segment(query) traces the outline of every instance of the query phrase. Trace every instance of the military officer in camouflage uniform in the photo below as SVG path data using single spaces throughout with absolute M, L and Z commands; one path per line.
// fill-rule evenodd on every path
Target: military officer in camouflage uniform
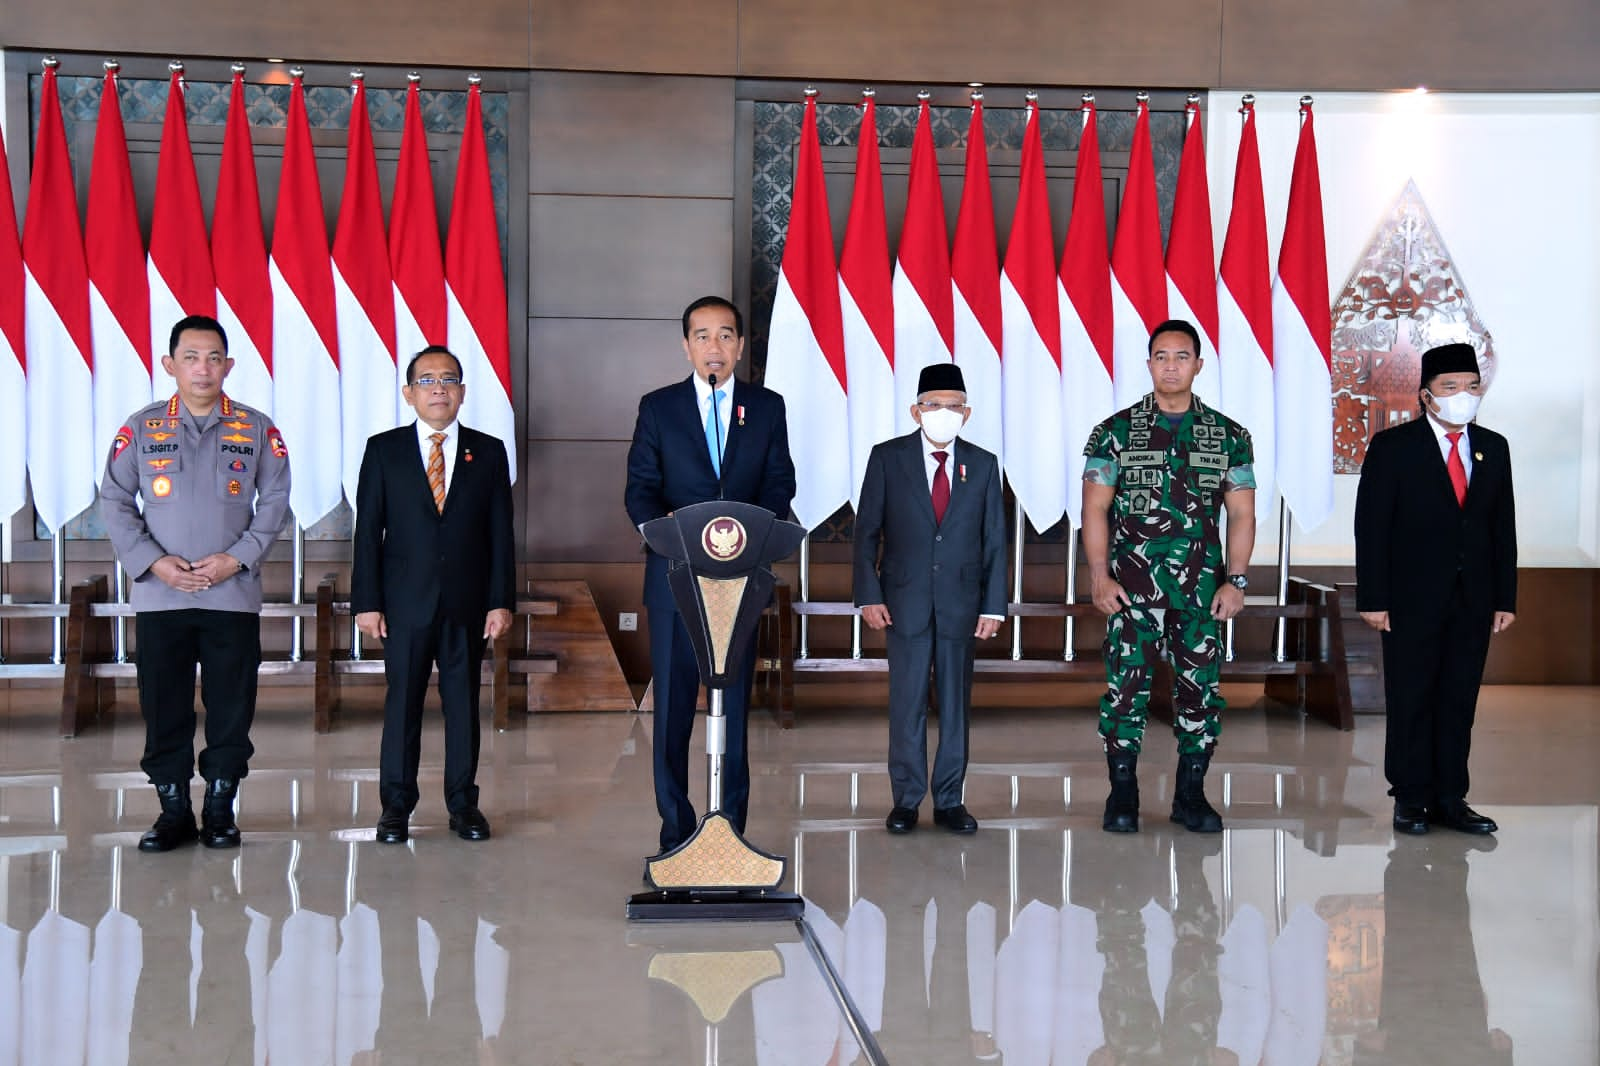
M 1248 431 L 1202 403 L 1191 388 L 1201 365 L 1197 330 L 1187 321 L 1171 319 L 1152 332 L 1147 365 L 1155 388 L 1140 401 L 1096 426 L 1085 449 L 1082 538 L 1096 606 L 1108 616 L 1104 652 L 1108 690 L 1101 702 L 1100 727 L 1112 782 L 1103 825 L 1110 832 L 1135 832 L 1138 827 L 1137 759 L 1146 722 L 1153 664 L 1163 652 L 1171 659 L 1176 677 L 1174 704 L 1180 762 L 1171 818 L 1195 832 L 1220 832 L 1222 821 L 1203 795 L 1203 781 L 1220 728 L 1220 624 L 1241 610 L 1255 531 L 1253 455 Z M 1226 566 L 1218 516 L 1227 510 Z
M 147 739 L 141 766 L 157 789 L 162 813 L 138 845 L 143 851 L 165 851 L 196 840 L 214 849 L 239 845 L 233 807 L 238 781 L 246 775 L 260 655 L 259 616 L 262 600 L 259 565 L 289 516 L 290 469 L 281 434 L 261 412 L 238 407 L 221 390 L 232 364 L 223 327 L 212 318 L 191 315 L 175 324 L 162 366 L 176 381 L 177 393 L 134 413 L 113 442 L 101 488 L 101 515 L 118 557 L 132 579 L 131 601 L 136 613 L 137 677 Z M 194 676 L 197 662 L 201 669 L 207 745 L 197 761 L 207 785 L 200 829 L 196 827 L 188 790 L 195 766 Z

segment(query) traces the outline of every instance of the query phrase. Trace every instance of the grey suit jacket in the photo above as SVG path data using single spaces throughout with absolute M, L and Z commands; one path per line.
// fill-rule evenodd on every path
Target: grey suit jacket
M 956 442 L 950 504 L 942 523 L 935 524 L 919 431 L 875 445 L 870 456 L 856 516 L 853 576 L 855 605 L 885 604 L 899 634 L 913 636 L 924 632 L 937 618 L 937 631 L 944 636 L 971 635 L 981 614 L 1006 615 L 1006 529 L 1001 472 L 994 453 L 964 441 Z

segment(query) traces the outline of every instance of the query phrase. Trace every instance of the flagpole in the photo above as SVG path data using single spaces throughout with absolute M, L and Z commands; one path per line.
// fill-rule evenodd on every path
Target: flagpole
M 1066 551 L 1066 569 L 1064 602 L 1069 608 L 1064 624 L 1064 638 L 1063 661 L 1070 662 L 1075 661 L 1075 617 L 1070 608 L 1076 601 L 1078 531 L 1069 523 Z
M 304 604 L 304 576 L 305 558 L 304 527 L 297 522 L 295 528 L 293 542 L 293 571 L 291 595 L 291 603 L 297 605 Z M 303 656 L 304 636 L 304 619 L 297 612 L 291 619 L 291 661 L 300 662 Z
M 1288 580 L 1291 557 L 1291 517 L 1287 500 L 1280 495 L 1277 604 L 1284 607 L 1287 603 Z M 1274 653 L 1276 661 L 1282 662 L 1286 659 L 1287 618 L 1280 616 L 1276 626 Z M 1304 126 L 1307 116 L 1307 110 L 1314 101 L 1311 95 L 1302 95 L 1299 100 L 1299 111 L 1300 127 Z
M 810 580 L 810 532 L 801 540 L 799 562 L 800 602 L 804 603 L 809 601 Z M 800 617 L 800 634 L 799 659 L 809 658 L 809 615 L 802 613 Z
M 114 631 L 114 658 L 117 663 L 127 662 L 126 645 L 126 617 L 120 614 L 116 620 Z M 113 562 L 116 603 L 120 605 L 128 602 L 127 574 L 119 560 Z
M 59 605 L 64 602 L 65 574 L 64 549 L 65 551 L 64 528 L 59 528 L 55 531 L 52 541 L 52 604 Z M 57 616 L 54 620 L 52 663 L 60 666 L 63 662 L 63 655 L 65 632 L 65 616 Z
M 1020 499 L 1015 502 L 1015 520 L 1013 602 L 1021 604 L 1023 596 L 1023 581 L 1025 530 L 1026 522 L 1023 505 Z M 1011 657 L 1015 661 L 1022 659 L 1022 616 L 1019 614 L 1013 618 L 1012 648 Z

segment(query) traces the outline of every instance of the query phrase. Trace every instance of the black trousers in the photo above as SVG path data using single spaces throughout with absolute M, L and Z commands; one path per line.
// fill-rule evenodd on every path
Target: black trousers
M 649 613 L 654 702 L 653 767 L 656 802 L 662 822 L 658 845 L 662 851 L 669 851 L 688 839 L 698 826 L 695 809 L 688 793 L 689 755 L 701 677 L 689 634 L 677 609 L 652 608 Z M 746 823 L 750 786 L 746 728 L 748 698 L 754 671 L 754 638 L 746 649 L 740 678 L 724 690 L 723 710 L 726 721 L 722 811 L 742 834 Z
M 1468 760 L 1476 702 L 1491 636 L 1493 611 L 1467 604 L 1462 578 L 1447 601 L 1424 618 L 1410 612 L 1391 612 L 1391 631 L 1382 634 L 1385 677 L 1386 717 L 1385 773 L 1397 802 L 1423 804 L 1464 799 L 1469 789 Z
M 470 626 L 437 615 L 429 625 L 400 626 L 390 623 L 384 645 L 387 686 L 380 754 L 380 799 L 386 809 L 396 807 L 411 813 L 418 801 L 417 775 L 420 758 L 423 705 L 433 667 L 438 663 L 438 685 L 445 725 L 444 798 L 451 813 L 478 805 L 479 790 L 475 783 L 480 748 L 479 703 L 482 663 L 486 646 L 480 621 Z
M 206 746 L 199 756 L 199 772 L 208 781 L 219 779 L 239 780 L 246 776 L 253 747 L 248 736 L 255 708 L 260 650 L 259 616 L 254 613 L 191 609 L 136 614 L 137 678 L 141 710 L 147 728 L 142 768 L 154 784 L 187 783 L 195 770 L 194 736 L 197 720 L 194 703 L 195 669 L 200 668 L 201 701 L 204 705 Z

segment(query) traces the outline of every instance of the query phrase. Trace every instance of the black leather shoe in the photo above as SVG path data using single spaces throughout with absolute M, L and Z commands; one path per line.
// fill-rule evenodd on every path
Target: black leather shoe
M 960 834 L 971 834 L 977 831 L 978 823 L 974 817 L 970 815 L 964 805 L 959 804 L 954 807 L 942 809 L 935 808 L 933 818 L 935 824 L 953 833 Z
M 885 825 L 888 831 L 895 834 L 905 834 L 911 832 L 916 826 L 918 819 L 918 809 L 895 806 L 885 820 Z
M 1393 826 L 1396 832 L 1411 835 L 1425 835 L 1429 830 L 1429 812 L 1423 805 L 1417 804 L 1396 802 L 1394 809 Z
M 375 840 L 380 843 L 393 844 L 405 843 L 409 837 L 409 815 L 405 810 L 397 808 L 385 808 L 376 825 Z
M 174 783 L 157 785 L 156 789 L 161 808 L 161 813 L 150 830 L 143 834 L 138 845 L 139 850 L 147 852 L 165 852 L 199 840 L 199 835 L 190 801 L 188 782 L 180 784 Z
M 479 809 L 473 806 L 450 814 L 449 828 L 464 840 L 475 841 L 488 840 L 491 835 L 489 823 Z
M 234 804 L 238 784 L 236 780 L 218 778 L 209 782 L 203 804 L 199 837 L 201 845 L 213 849 L 233 848 L 240 846 L 241 836 L 235 821 Z
M 1428 817 L 1432 824 L 1440 825 L 1458 832 L 1475 835 L 1486 835 L 1495 833 L 1499 827 L 1493 820 L 1476 812 L 1466 804 L 1464 799 L 1440 803 L 1428 811 Z

